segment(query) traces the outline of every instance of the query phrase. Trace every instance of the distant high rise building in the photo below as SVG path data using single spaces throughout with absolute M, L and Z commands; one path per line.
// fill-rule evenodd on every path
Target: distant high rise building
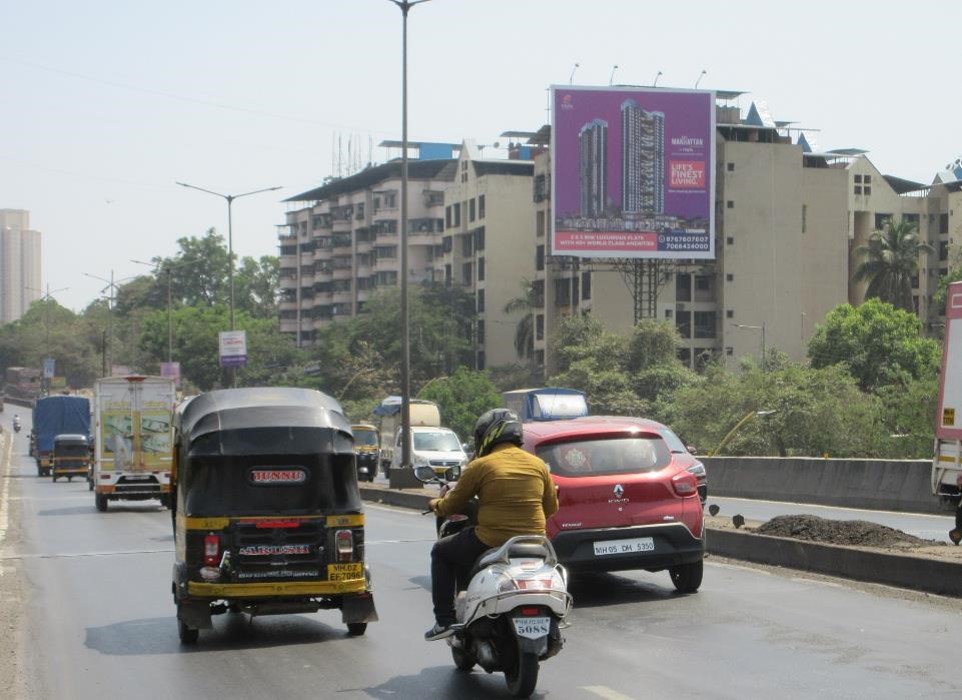
M 5 323 L 16 321 L 26 312 L 32 302 L 41 297 L 41 233 L 30 229 L 28 210 L 0 209 L 0 322 Z
M 579 163 L 580 171 L 580 212 L 582 217 L 593 218 L 603 216 L 607 206 L 607 159 L 608 123 L 601 119 L 594 119 L 584 125 L 579 133 L 580 155 Z
M 665 149 L 664 136 L 664 114 L 660 112 L 646 112 L 631 98 L 621 104 L 621 160 L 622 176 L 621 189 L 622 211 L 626 213 L 642 212 L 659 214 L 664 212 Z

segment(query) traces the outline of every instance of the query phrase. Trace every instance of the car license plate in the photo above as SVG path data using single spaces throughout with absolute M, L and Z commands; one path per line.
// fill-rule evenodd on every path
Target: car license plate
M 513 618 L 517 636 L 535 639 L 548 635 L 550 631 L 550 617 L 525 617 Z
M 595 556 L 602 556 L 627 553 L 634 553 L 645 552 L 654 550 L 654 542 L 652 537 L 603 541 L 593 543 L 594 551 Z
M 327 568 L 328 578 L 329 581 L 348 581 L 363 578 L 363 574 L 362 563 L 358 562 L 357 563 L 337 564 L 329 564 Z

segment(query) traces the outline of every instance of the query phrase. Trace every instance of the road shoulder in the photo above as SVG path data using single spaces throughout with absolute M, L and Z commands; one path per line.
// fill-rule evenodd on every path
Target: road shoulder
M 20 538 L 19 502 L 16 497 L 20 490 L 13 472 L 12 446 L 13 442 L 12 435 L 5 433 L 0 436 L 0 528 L 0 697 L 12 700 L 27 700 L 31 695 L 27 683 L 23 653 L 26 648 L 26 632 L 24 617 L 27 601 L 25 580 L 18 559 L 14 558 Z

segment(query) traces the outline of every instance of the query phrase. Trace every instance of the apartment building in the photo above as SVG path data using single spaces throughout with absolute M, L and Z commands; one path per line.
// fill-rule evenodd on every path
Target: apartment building
M 523 314 L 506 314 L 503 309 L 512 300 L 524 295 L 524 282 L 534 279 L 535 262 L 531 254 L 535 244 L 535 236 L 530 223 L 534 218 L 535 204 L 530 193 L 534 165 L 530 160 L 510 159 L 484 159 L 473 142 L 465 141 L 462 145 L 454 179 L 444 192 L 445 227 L 440 253 L 435 262 L 435 280 L 450 286 L 460 286 L 475 297 L 477 317 L 474 337 L 477 368 L 510 364 L 518 361 L 514 341 L 516 328 Z
M 720 358 L 733 368 L 742 356 L 761 356 L 764 349 L 778 348 L 796 360 L 805 357 L 808 340 L 829 311 L 841 303 L 859 304 L 864 300 L 865 284 L 852 279 L 861 258 L 857 251 L 889 219 L 910 219 L 937 254 L 922 255 L 914 292 L 917 313 L 932 329 L 939 324 L 938 310 L 931 307 L 939 276 L 947 272 L 949 261 L 962 244 L 962 215 L 953 214 L 962 204 L 962 161 L 951 164 L 928 186 L 881 174 L 861 149 L 817 152 L 802 135 L 794 141 L 785 124 L 774 122 L 764 109 L 753 104 L 745 118 L 730 103 L 739 93 L 720 93 L 716 113 L 716 260 L 639 261 L 593 260 L 550 255 L 551 159 L 547 151 L 535 158 L 533 193 L 535 208 L 535 289 L 540 303 L 535 315 L 535 359 L 548 376 L 558 369 L 551 356 L 551 340 L 558 323 L 567 315 L 589 311 L 614 332 L 628 332 L 639 317 L 651 316 L 671 321 L 682 337 L 679 358 L 695 369 L 710 358 Z M 657 115 L 646 115 L 630 104 L 622 107 L 622 132 L 639 134 L 635 140 L 643 145 L 657 135 Z M 639 180 L 653 167 L 650 160 L 640 156 L 632 161 Z M 588 145 L 599 143 L 603 126 L 596 124 L 582 136 Z M 548 144 L 551 131 L 546 127 L 529 137 L 532 144 Z M 583 167 L 582 180 L 599 189 L 590 177 L 591 169 Z M 596 153 L 584 146 L 581 155 Z
M 30 304 L 41 298 L 42 276 L 42 239 L 41 232 L 30 229 L 29 211 L 16 209 L 0 209 L 0 322 L 7 323 L 18 320 L 29 308 Z
M 286 214 L 286 222 L 279 227 L 280 267 L 280 324 L 282 332 L 294 334 L 299 345 L 309 345 L 315 341 L 317 330 L 339 319 L 350 318 L 361 312 L 365 303 L 376 290 L 400 286 L 401 161 L 392 160 L 287 199 L 290 209 Z M 435 254 L 441 248 L 444 225 L 444 190 L 454 178 L 457 161 L 450 157 L 434 159 L 413 159 L 409 161 L 408 206 L 408 249 L 409 283 L 434 280 Z

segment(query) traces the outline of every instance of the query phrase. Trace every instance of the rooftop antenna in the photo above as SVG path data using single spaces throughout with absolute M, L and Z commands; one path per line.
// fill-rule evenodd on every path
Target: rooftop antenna
M 572 70 L 569 77 L 569 84 L 572 84 L 574 75 L 576 71 L 580 66 L 580 64 L 576 62 L 573 66 Z
M 657 83 L 659 78 L 663 75 L 663 71 L 658 71 L 654 79 L 652 87 L 657 87 Z
M 694 88 L 697 89 L 700 82 L 703 77 L 707 74 L 707 70 L 703 69 L 695 83 Z
M 615 65 L 613 65 L 609 79 L 609 85 L 610 87 L 613 83 L 613 79 L 615 72 L 618 68 L 619 67 L 616 63 Z

